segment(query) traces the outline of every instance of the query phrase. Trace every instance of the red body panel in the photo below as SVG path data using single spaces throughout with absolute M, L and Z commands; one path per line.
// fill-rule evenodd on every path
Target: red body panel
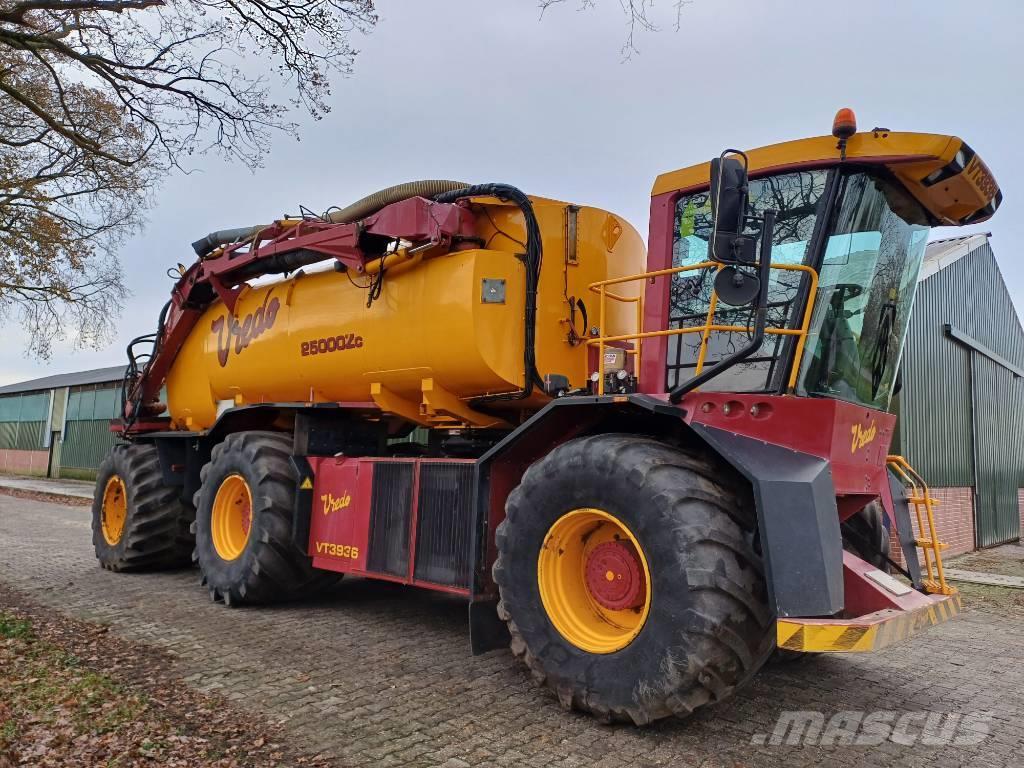
M 474 460 L 321 457 L 307 457 L 313 473 L 314 481 L 308 552 L 317 568 L 396 582 L 454 594 L 469 595 L 470 589 L 440 584 L 415 578 L 419 498 L 419 472 L 421 465 L 432 462 L 473 464 Z M 374 506 L 373 491 L 373 476 L 376 465 L 401 463 L 413 465 L 413 477 L 410 498 L 408 540 L 408 569 L 404 576 L 371 570 L 369 564 Z
M 877 494 L 879 472 L 883 474 L 896 420 L 894 415 L 839 400 L 758 394 L 706 393 L 698 391 L 688 394 L 679 405 L 686 410 L 686 420 L 744 435 L 827 459 L 831 462 L 836 494 Z
M 372 491 L 372 462 L 349 458 L 325 458 L 309 457 L 315 478 L 310 527 L 309 553 L 316 567 L 343 572 L 365 572 L 369 545 L 369 527 Z
M 876 497 L 880 497 L 887 514 L 892 520 L 892 506 L 889 490 L 886 462 L 897 419 L 891 414 L 839 400 L 761 394 L 707 393 L 698 391 L 689 393 L 680 404 L 686 411 L 685 421 L 698 423 L 761 440 L 827 459 L 830 463 L 840 519 L 844 520 L 857 512 Z
M 647 271 L 654 271 L 670 268 L 671 262 L 674 209 L 675 202 L 680 193 L 674 192 L 652 197 L 650 212 Z M 647 393 L 663 392 L 666 387 L 666 367 L 668 343 L 667 337 L 654 337 L 642 340 L 642 360 L 639 378 L 639 391 Z M 671 276 L 648 279 L 645 287 L 643 329 L 648 330 L 667 328 L 669 312 L 669 287 Z
M 879 584 L 867 577 L 868 573 L 877 570 L 874 566 L 848 552 L 843 552 L 844 596 L 845 600 L 844 617 L 859 617 L 883 610 L 913 610 L 925 607 L 929 604 L 929 598 L 915 590 L 898 596 L 883 588 Z

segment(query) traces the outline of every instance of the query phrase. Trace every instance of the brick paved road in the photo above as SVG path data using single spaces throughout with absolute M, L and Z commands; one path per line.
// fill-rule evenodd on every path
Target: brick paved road
M 247 707 L 284 721 L 300 748 L 328 752 L 339 766 L 446 765 L 595 766 L 811 766 L 826 763 L 838 766 L 1007 766 L 1024 764 L 1024 598 L 1002 589 L 986 605 L 905 645 L 873 656 L 815 658 L 804 664 L 773 666 L 733 701 L 689 721 L 664 723 L 649 729 L 601 726 L 584 716 L 563 712 L 552 698 L 536 688 L 505 650 L 474 658 L 469 652 L 463 604 L 396 586 L 356 581 L 343 583 L 328 600 L 280 608 L 232 610 L 210 603 L 194 572 L 118 576 L 98 569 L 92 556 L 87 509 L 0 496 L 0 581 L 75 617 L 108 623 L 118 635 L 169 650 L 183 678 L 201 690 L 217 690 Z M 992 712 L 991 735 L 975 746 L 936 748 L 886 742 L 876 747 L 752 746 L 752 734 L 772 731 L 780 711 L 817 709 L 827 718 L 842 710 L 887 710 L 950 713 Z M 1021 603 L 1004 613 L 1000 601 Z

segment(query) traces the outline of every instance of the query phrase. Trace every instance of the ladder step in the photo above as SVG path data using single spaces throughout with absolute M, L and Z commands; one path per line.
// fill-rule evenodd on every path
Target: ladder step
M 932 594 L 944 594 L 946 595 L 955 594 L 957 590 L 934 579 L 926 579 L 922 581 L 922 585 L 927 593 Z
M 924 551 L 926 570 L 922 583 L 927 593 L 950 595 L 956 593 L 956 589 L 946 583 L 942 569 L 942 558 L 941 551 L 948 548 L 948 544 L 938 541 L 936 529 L 931 511 L 934 507 L 938 507 L 940 502 L 931 496 L 927 485 L 901 456 L 887 456 L 887 465 L 899 475 L 906 489 L 908 503 L 912 505 L 919 524 L 918 537 L 914 537 L 914 544 Z M 934 552 L 934 564 L 928 554 L 928 549 Z

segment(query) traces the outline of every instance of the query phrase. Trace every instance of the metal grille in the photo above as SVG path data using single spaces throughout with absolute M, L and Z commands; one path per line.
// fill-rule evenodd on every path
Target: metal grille
M 472 506 L 473 462 L 453 463 L 425 463 L 421 464 L 416 544 L 415 578 L 449 586 L 468 587 L 470 574 L 470 543 L 472 530 Z
M 414 464 L 407 462 L 375 462 L 373 466 L 370 547 L 368 570 L 404 577 L 408 575 L 409 551 L 409 536 L 414 470 Z

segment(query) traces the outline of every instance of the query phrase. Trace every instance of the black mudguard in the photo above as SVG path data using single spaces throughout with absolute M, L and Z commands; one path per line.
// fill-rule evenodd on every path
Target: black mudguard
M 762 552 L 765 563 L 769 597 L 778 617 L 809 617 L 834 615 L 844 608 L 841 531 L 830 467 L 827 460 L 755 439 L 698 424 L 691 424 L 690 429 L 751 482 L 755 495 Z

